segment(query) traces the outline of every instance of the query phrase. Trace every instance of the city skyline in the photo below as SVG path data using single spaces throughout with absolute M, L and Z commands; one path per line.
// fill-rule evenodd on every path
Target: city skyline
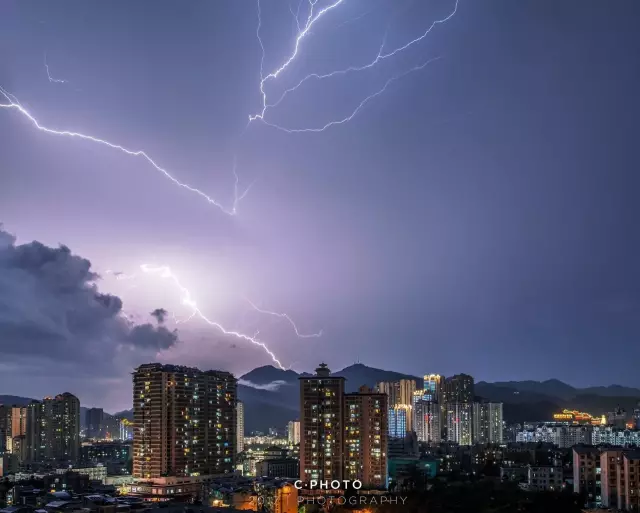
M 9 57 L 0 64 L 0 155 L 0 350 L 0 393 L 39 398 L 68 390 L 84 404 L 113 412 L 130 408 L 130 371 L 148 361 L 226 370 L 238 376 L 264 364 L 311 371 L 320 356 L 334 370 L 362 360 L 369 366 L 422 376 L 424 372 L 467 373 L 480 382 L 555 378 L 578 387 L 615 384 L 640 387 L 636 374 L 640 277 L 635 262 L 640 240 L 631 220 L 640 214 L 634 192 L 638 184 L 634 129 L 640 103 L 634 92 L 640 38 L 632 21 L 640 11 L 637 2 L 622 0 L 617 9 L 546 0 L 420 3 L 399 8 L 395 2 L 346 0 L 326 11 L 300 43 L 295 59 L 275 78 L 265 79 L 287 61 L 301 32 L 286 5 L 262 2 L 259 25 L 257 2 L 193 2 L 182 8 L 166 1 L 118 6 L 69 2 L 69 10 L 9 0 L 1 7 L 0 25 Z M 42 132 L 24 112 L 52 131 L 77 131 L 148 156 L 135 156 L 94 141 Z M 287 133 L 266 123 L 294 129 L 319 127 L 347 117 L 366 99 L 353 118 L 319 132 Z M 616 365 L 603 366 L 597 355 L 611 346 L 626 352 Z M 285 93 L 311 73 L 325 74 L 375 62 L 373 67 L 305 81 L 297 90 Z M 247 125 L 263 106 L 262 85 L 268 102 L 284 101 Z M 182 184 L 199 190 L 223 208 L 161 174 L 149 158 Z M 546 39 L 538 38 L 543 19 Z

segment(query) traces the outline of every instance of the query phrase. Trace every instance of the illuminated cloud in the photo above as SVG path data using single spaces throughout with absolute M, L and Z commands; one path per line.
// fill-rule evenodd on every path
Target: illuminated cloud
M 117 296 L 101 293 L 97 286 L 98 275 L 92 271 L 90 261 L 72 253 L 64 244 L 54 249 L 36 241 L 18 245 L 14 236 L 2 230 L 0 225 L 0 335 L 4 363 L 21 360 L 26 357 L 53 362 L 79 362 L 106 369 L 119 353 L 142 358 L 151 357 L 159 351 L 169 349 L 178 342 L 177 332 L 151 324 L 135 325 L 122 314 L 122 300 Z M 158 308 L 154 313 L 159 323 L 166 311 Z
M 238 384 L 250 387 L 259 390 L 276 391 L 282 386 L 287 384 L 284 380 L 277 380 L 266 384 L 260 385 L 247 380 L 239 379 Z

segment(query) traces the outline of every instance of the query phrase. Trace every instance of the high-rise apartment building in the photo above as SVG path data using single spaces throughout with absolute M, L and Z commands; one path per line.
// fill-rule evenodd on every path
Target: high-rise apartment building
M 343 480 L 343 460 L 345 427 L 344 422 L 344 403 L 345 377 L 333 376 L 327 365 L 322 363 L 315 371 L 315 375 L 300 378 L 300 406 L 301 416 L 300 451 L 300 478 L 304 483 L 313 480 Z
M 26 452 L 25 459 L 32 462 L 41 460 L 42 450 L 41 444 L 42 406 L 40 402 L 33 400 L 27 407 L 27 420 L 26 424 L 27 428 L 26 433 Z
M 289 421 L 287 431 L 288 440 L 291 445 L 296 445 L 300 443 L 300 421 Z
M 86 432 L 86 436 L 89 438 L 103 438 L 105 434 L 104 425 L 103 426 L 105 414 L 102 408 L 91 408 L 86 411 L 85 423 L 87 431 Z
M 424 400 L 424 396 L 422 391 L 417 391 L 414 395 L 414 400 L 412 409 L 414 430 L 416 434 L 418 441 L 432 443 L 440 443 L 441 439 L 441 407 L 438 403 Z
M 362 386 L 358 393 L 349 393 L 344 396 L 345 433 L 344 448 L 344 479 L 361 481 L 365 487 L 382 487 L 386 486 L 387 462 L 387 395 L 379 392 L 373 392 L 370 388 Z M 406 430 L 402 429 L 402 437 Z
M 474 399 L 474 380 L 472 376 L 464 374 L 459 374 L 445 379 L 442 385 L 441 402 L 444 403 L 472 403 Z
M 416 381 L 409 379 L 403 379 L 395 382 L 381 382 L 377 384 L 376 388 L 378 392 L 386 394 L 389 409 L 399 406 L 409 410 L 411 409 L 413 399 L 413 395 L 416 390 Z M 406 432 L 413 430 L 412 421 L 412 416 L 408 410 L 406 418 Z
M 472 429 L 473 431 L 472 418 L 473 412 L 472 403 L 446 403 L 444 408 L 446 425 L 447 441 L 457 443 L 460 445 L 472 445 Z
M 26 432 L 26 407 L 18 406 L 8 406 L 0 405 L 0 452 L 13 452 L 13 439 L 25 436 Z
M 473 403 L 473 444 L 499 444 L 503 442 L 503 403 L 496 403 L 487 402 L 483 403 Z
M 411 409 L 404 405 L 397 405 L 388 409 L 388 436 L 394 438 L 404 438 L 408 431 L 407 427 L 408 423 L 407 420 L 410 415 Z
M 397 382 L 381 382 L 377 383 L 376 388 L 378 392 L 387 395 L 387 399 L 389 407 L 390 408 L 400 403 L 400 382 L 396 381 Z
M 53 397 L 45 397 L 42 402 L 33 402 L 27 407 L 26 418 L 26 431 L 27 457 L 35 456 L 36 460 L 77 461 L 79 457 L 80 443 L 80 403 L 78 397 L 66 392 Z M 32 426 L 28 424 L 34 421 L 39 424 Z
M 411 406 L 412 402 L 413 394 L 416 390 L 417 386 L 415 380 L 409 379 L 402 379 L 399 383 L 400 393 L 399 404 Z
M 423 396 L 422 399 L 428 402 L 441 403 L 441 391 L 443 378 L 438 374 L 430 374 L 428 375 L 424 375 Z
M 237 420 L 236 425 L 236 435 L 237 439 L 236 448 L 236 455 L 244 451 L 244 404 L 238 400 L 236 404 L 236 416 Z
M 196 368 L 153 363 L 139 366 L 133 374 L 134 433 L 133 452 L 133 477 L 145 479 L 172 476 L 184 477 L 222 474 L 232 472 L 236 445 L 236 416 L 237 382 L 231 373 L 219 371 L 202 371 Z
M 10 416 L 11 414 L 11 437 L 17 437 L 26 435 L 27 408 L 22 406 L 12 406 Z

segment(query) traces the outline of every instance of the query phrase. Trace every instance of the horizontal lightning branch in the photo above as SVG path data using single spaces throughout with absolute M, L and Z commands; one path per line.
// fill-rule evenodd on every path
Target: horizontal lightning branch
M 363 100 L 360 103 L 351 114 L 339 120 L 331 121 L 320 127 L 314 128 L 307 128 L 291 129 L 283 127 L 279 125 L 262 120 L 263 123 L 269 126 L 288 133 L 321 132 L 335 125 L 338 125 L 346 123 L 352 120 L 365 106 L 365 105 L 378 96 L 385 92 L 389 85 L 409 74 L 415 72 L 424 68 L 428 65 L 442 58 L 441 56 L 429 60 L 422 64 L 414 67 L 402 73 L 387 80 L 383 87 L 374 93 L 368 96 Z
M 285 89 L 277 100 L 269 102 L 265 89 L 265 85 L 267 81 L 276 79 L 297 57 L 302 39 L 308 35 L 313 24 L 328 11 L 339 6 L 343 1 L 336 1 L 320 11 L 314 17 L 313 8 L 316 2 L 311 2 L 310 12 L 305 27 L 299 28 L 292 53 L 279 68 L 264 77 L 262 70 L 264 59 L 264 45 L 260 35 L 260 5 L 258 0 L 258 21 L 257 37 L 262 50 L 260 91 L 262 96 L 262 108 L 260 113 L 249 116 L 250 121 L 259 120 L 270 126 L 289 133 L 304 132 L 320 132 L 332 126 L 349 122 L 365 104 L 383 92 L 390 83 L 414 71 L 421 69 L 431 61 L 411 69 L 407 72 L 390 79 L 381 90 L 365 98 L 352 114 L 340 120 L 331 121 L 322 127 L 316 128 L 288 129 L 266 121 L 265 117 L 267 110 L 277 107 L 289 94 L 297 90 L 306 82 L 312 79 L 321 80 L 354 72 L 362 71 L 372 68 L 381 62 L 394 56 L 420 42 L 438 25 L 445 23 L 457 13 L 459 0 L 455 0 L 454 9 L 445 17 L 432 22 L 422 34 L 403 45 L 390 51 L 384 52 L 386 35 L 374 59 L 369 63 L 359 66 L 353 66 L 323 74 L 313 73 L 306 75 L 293 86 Z M 367 13 L 355 19 L 365 16 Z
M 300 332 L 295 322 L 291 318 L 288 314 L 284 313 L 280 313 L 262 309 L 249 300 L 250 299 L 245 298 L 245 299 L 253 309 L 260 313 L 284 319 L 286 319 L 293 328 L 298 338 L 318 338 L 322 336 L 323 332 L 321 329 L 319 332 L 314 333 L 306 334 Z
M 120 151 L 120 152 L 130 156 L 143 158 L 157 171 L 163 175 L 174 184 L 188 191 L 197 195 L 216 207 L 221 211 L 229 216 L 233 216 L 237 214 L 237 203 L 247 194 L 248 190 L 238 197 L 237 191 L 237 173 L 236 176 L 236 185 L 235 189 L 236 193 L 232 208 L 229 209 L 199 189 L 191 186 L 178 180 L 164 168 L 159 165 L 143 150 L 131 150 L 125 147 L 97 137 L 90 135 L 73 131 L 52 129 L 42 125 L 31 113 L 20 104 L 15 97 L 0 87 L 0 93 L 9 103 L 0 103 L 0 108 L 9 109 L 14 110 L 30 121 L 33 126 L 40 131 L 48 134 L 73 138 L 89 141 Z

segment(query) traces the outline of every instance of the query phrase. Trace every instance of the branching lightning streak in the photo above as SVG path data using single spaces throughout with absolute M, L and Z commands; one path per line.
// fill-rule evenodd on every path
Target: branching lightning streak
M 300 80 L 293 86 L 284 90 L 278 99 L 272 103 L 268 103 L 267 96 L 264 90 L 264 82 L 269 78 L 277 78 L 277 75 L 287 67 L 297 54 L 298 44 L 299 39 L 296 40 L 296 50 L 293 56 L 280 68 L 274 73 L 264 78 L 260 84 L 260 88 L 263 98 L 263 109 L 259 115 L 250 116 L 250 121 L 259 119 L 268 125 L 291 133 L 300 132 L 318 132 L 336 124 L 340 124 L 350 120 L 353 116 L 348 117 L 343 120 L 329 123 L 323 129 L 309 129 L 289 130 L 265 121 L 265 116 L 268 109 L 278 106 L 285 98 L 289 94 L 295 91 L 299 88 L 306 82 L 311 79 L 321 80 L 341 75 L 345 75 L 352 72 L 357 72 L 372 68 L 382 61 L 394 56 L 421 41 L 438 25 L 445 23 L 453 17 L 457 13 L 459 0 L 455 0 L 454 8 L 446 17 L 436 20 L 425 30 L 423 34 L 401 46 L 391 51 L 385 53 L 383 50 L 385 45 L 386 34 L 375 58 L 367 64 L 360 66 L 352 66 L 342 69 L 333 71 L 325 74 L 313 73 L 307 75 Z M 263 60 L 264 58 L 264 46 L 258 35 L 263 52 Z M 368 97 L 362 103 L 367 103 L 372 97 Z M 398 76 L 390 80 L 394 81 L 402 76 Z M 410 72 L 421 68 L 417 67 L 410 70 Z M 383 89 L 387 88 L 388 82 Z M 364 105 L 361 104 L 357 110 Z
M 66 80 L 53 78 L 50 73 L 49 67 L 47 61 L 47 56 L 45 52 L 44 60 L 44 64 L 49 82 L 52 83 L 58 83 L 63 84 L 69 82 Z
M 317 1 L 310 1 L 310 10 L 303 30 L 299 31 L 296 37 L 293 52 L 281 66 L 272 72 L 265 76 L 263 72 L 264 52 L 264 46 L 260 36 L 261 17 L 260 4 L 258 0 L 258 14 L 259 20 L 258 27 L 256 32 L 262 51 L 260 91 L 262 95 L 263 105 L 261 113 L 249 116 L 249 121 L 263 118 L 267 108 L 267 96 L 264 89 L 265 83 L 269 80 L 276 79 L 297 57 L 301 41 L 308 35 L 311 28 L 316 22 L 328 12 L 340 5 L 345 0 L 338 0 L 323 8 L 314 15 L 314 8 Z
M 130 156 L 140 157 L 147 161 L 152 167 L 161 173 L 174 184 L 195 194 L 206 200 L 210 204 L 214 205 L 224 213 L 230 216 L 236 215 L 236 210 L 237 204 L 246 194 L 248 190 L 239 197 L 236 195 L 232 209 L 227 209 L 220 203 L 199 189 L 191 186 L 178 180 L 164 168 L 159 165 L 143 150 L 130 150 L 123 146 L 89 135 L 73 131 L 52 129 L 42 125 L 28 110 L 23 107 L 19 101 L 12 95 L 0 87 L 0 93 L 9 103 L 0 103 L 0 108 L 10 109 L 14 109 L 28 119 L 38 130 L 49 134 L 80 139 L 93 142 L 119 151 Z
M 244 340 L 262 348 L 271 358 L 274 363 L 282 370 L 286 370 L 273 352 L 269 349 L 265 343 L 257 339 L 257 335 L 252 336 L 236 331 L 226 329 L 221 324 L 206 317 L 199 309 L 196 302 L 192 299 L 191 294 L 187 288 L 183 286 L 175 275 L 168 266 L 163 266 L 155 267 L 144 263 L 140 268 L 144 273 L 160 275 L 161 278 L 170 278 L 182 294 L 182 303 L 192 309 L 192 317 L 196 315 L 208 324 L 216 328 L 224 334 Z
M 230 212 L 231 215 L 236 215 L 239 202 L 243 200 L 255 183 L 255 180 L 249 184 L 242 194 L 238 194 L 239 177 L 236 170 L 237 166 L 237 159 L 234 158 L 233 170 L 233 174 L 235 179 L 234 184 L 234 199 L 232 208 Z
M 253 309 L 260 313 L 269 315 L 284 319 L 286 319 L 293 328 L 298 338 L 318 338 L 323 335 L 323 329 L 316 333 L 306 334 L 300 333 L 297 326 L 287 313 L 281 313 L 265 310 L 260 308 L 248 299 L 246 297 L 245 299 Z
M 321 132 L 332 126 L 343 124 L 352 120 L 365 105 L 370 101 L 385 92 L 385 91 L 390 84 L 400 79 L 409 74 L 422 69 L 431 63 L 443 58 L 440 56 L 431 59 L 425 62 L 387 80 L 381 89 L 366 97 L 356 108 L 350 115 L 342 119 L 328 122 L 324 126 L 316 128 L 311 128 L 289 129 L 263 120 L 263 123 L 269 126 L 288 133 Z

